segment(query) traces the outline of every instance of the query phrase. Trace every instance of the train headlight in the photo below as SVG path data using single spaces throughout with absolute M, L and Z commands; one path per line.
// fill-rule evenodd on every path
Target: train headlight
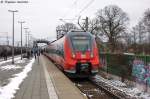
M 92 59 L 94 56 L 92 52 L 90 56 Z
M 73 53 L 72 52 L 72 57 L 75 58 L 75 54 Z

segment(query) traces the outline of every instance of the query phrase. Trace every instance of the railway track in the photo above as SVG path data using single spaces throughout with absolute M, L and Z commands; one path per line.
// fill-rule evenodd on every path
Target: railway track
M 130 95 L 126 93 L 120 89 L 119 89 L 115 86 L 112 84 L 107 82 L 107 80 L 103 78 L 99 75 L 97 75 L 94 77 L 89 78 L 90 81 L 98 87 L 103 89 L 115 97 L 117 97 L 114 99 L 118 98 L 116 99 L 144 99 L 142 98 L 138 98 L 135 96 Z M 121 87 L 126 87 L 124 85 Z
M 112 93 L 108 90 L 102 86 L 97 83 L 95 79 L 93 81 L 93 78 L 69 78 L 75 85 L 76 86 L 79 88 L 82 93 L 88 97 L 88 99 L 119 99 L 119 97 L 118 97 L 114 94 Z M 58 65 L 58 63 L 57 65 L 54 61 L 53 63 L 57 66 L 57 69 L 58 67 L 60 71 L 61 70 Z
M 118 98 L 109 92 L 105 90 L 105 89 L 100 86 L 99 86 L 91 81 L 91 79 L 71 79 L 74 84 L 80 89 L 82 93 L 88 97 L 90 99 L 118 99 Z
M 108 86 L 105 82 L 99 81 L 101 80 L 98 80 L 102 78 L 97 79 L 99 78 L 96 79 L 95 77 L 92 77 L 88 78 L 69 78 L 75 85 L 76 86 L 80 89 L 82 93 L 88 97 L 88 99 L 138 99 L 134 97 L 131 97 L 127 95 L 119 90 L 112 87 L 113 86 Z M 53 63 L 57 66 L 57 68 L 59 67 L 58 64 L 57 65 L 54 61 Z M 97 74 L 98 76 L 100 75 L 98 74 Z M 60 67 L 59 69 L 61 70 Z
M 85 79 L 81 78 L 71 79 L 70 77 L 70 79 L 75 85 L 76 86 L 80 89 L 82 93 L 88 97 L 90 99 L 137 99 L 136 97 L 132 96 L 129 95 L 118 89 L 113 86 L 113 85 L 105 83 L 108 81 L 103 80 L 101 80 L 105 78 L 103 78 L 98 74 L 94 77 L 86 78 L 87 79 L 83 78 Z M 59 67 L 58 64 L 57 65 L 54 61 L 53 63 L 58 67 Z M 61 70 L 60 67 L 59 69 Z

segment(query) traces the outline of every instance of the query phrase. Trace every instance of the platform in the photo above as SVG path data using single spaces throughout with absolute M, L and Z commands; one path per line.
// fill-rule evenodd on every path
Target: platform
M 34 64 L 33 65 L 32 70 L 33 71 L 29 72 L 28 76 L 23 82 L 20 86 L 20 88 L 15 95 L 14 99 L 87 99 L 80 91 L 79 89 L 75 87 L 75 86 L 60 70 L 56 67 L 55 67 L 53 63 L 48 60 L 45 56 L 40 56 L 39 61 L 38 63 L 38 59 L 36 59 Z

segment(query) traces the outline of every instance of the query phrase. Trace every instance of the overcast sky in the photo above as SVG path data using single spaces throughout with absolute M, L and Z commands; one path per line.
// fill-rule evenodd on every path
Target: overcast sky
M 58 19 L 64 18 L 62 19 L 70 19 L 75 18 L 75 16 L 79 15 L 79 12 L 90 2 L 91 4 L 88 8 L 81 13 L 80 14 L 83 19 L 86 15 L 87 16 L 91 18 L 94 17 L 98 9 L 101 9 L 110 4 L 116 5 L 123 9 L 128 15 L 130 19 L 130 27 L 136 24 L 137 24 L 138 21 L 142 16 L 145 9 L 150 8 L 150 0 L 93 0 L 93 2 L 91 2 L 91 0 L 27 0 L 30 2 L 26 4 L 7 4 L 3 3 L 3 4 L 0 3 L 0 36 L 5 35 L 1 33 L 2 32 L 8 32 L 9 36 L 11 36 L 12 32 L 12 13 L 8 12 L 9 9 L 13 10 L 17 10 L 20 11 L 15 14 L 15 41 L 21 40 L 20 39 L 20 24 L 16 23 L 21 20 L 27 21 L 26 22 L 23 27 L 29 27 L 29 30 L 35 38 L 55 38 L 56 31 L 55 30 L 57 25 L 62 24 L 64 23 Z M 77 19 L 72 22 L 77 23 Z M 16 0 L 7 0 L 10 1 L 18 1 Z M 70 22 L 68 21 L 66 20 L 66 22 Z

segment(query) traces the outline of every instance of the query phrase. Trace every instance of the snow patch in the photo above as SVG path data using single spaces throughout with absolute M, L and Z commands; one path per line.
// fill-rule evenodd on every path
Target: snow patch
M 10 79 L 10 83 L 3 87 L 0 87 L 0 99 L 10 99 L 14 97 L 14 93 L 15 94 L 17 89 L 19 89 L 19 86 L 22 82 L 27 76 L 28 72 L 32 70 L 32 65 L 34 62 L 34 57 L 30 62 L 30 63 L 26 65 L 22 72 L 21 72 L 17 74 L 15 74 L 15 77 Z
M 126 87 L 126 84 L 121 82 L 122 81 L 114 80 L 110 80 L 110 83 L 116 86 L 121 87 Z
M 122 54 L 129 55 L 136 55 L 133 53 L 124 53 Z
M 123 92 L 127 95 L 129 95 L 133 97 L 139 98 L 142 99 L 140 98 L 145 99 L 150 99 L 150 94 L 142 91 L 135 87 L 130 87 L 128 88 L 126 84 L 121 82 L 122 81 L 115 80 L 111 80 L 105 79 L 99 75 L 96 75 L 95 78 L 96 79 L 101 82 L 106 82 L 104 83 L 108 85 L 106 86 L 109 86 L 113 88 L 117 89 Z
M 94 89 L 95 92 L 99 92 L 99 89 Z
M 14 63 L 25 63 L 25 60 L 19 60 Z
M 78 83 L 77 86 L 82 87 L 82 85 Z
M 0 65 L 5 63 L 13 61 L 11 60 L 13 59 L 9 59 L 5 61 L 1 61 L 0 64 Z M 20 59 L 20 57 L 16 57 L 18 58 L 14 58 L 14 61 L 16 61 Z
M 3 70 L 7 70 L 16 69 L 23 68 L 18 65 L 7 65 L 5 66 L 1 66 L 0 69 Z
M 88 95 L 90 98 L 94 96 L 92 95 Z
M 81 93 L 86 97 L 88 96 L 84 93 Z

